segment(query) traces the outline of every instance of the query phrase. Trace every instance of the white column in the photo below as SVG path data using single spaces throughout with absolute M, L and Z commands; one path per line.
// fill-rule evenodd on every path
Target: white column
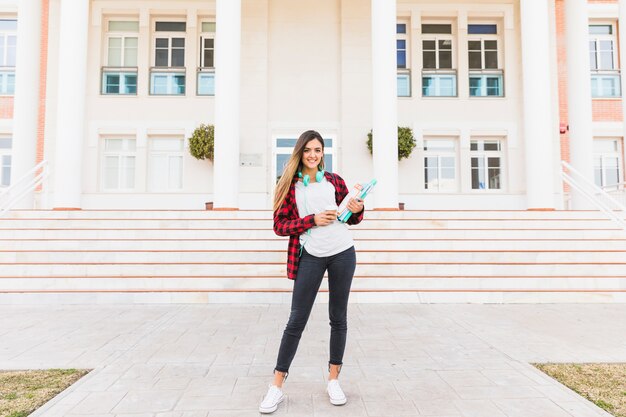
M 568 80 L 568 112 L 570 160 L 571 165 L 589 180 L 594 182 L 593 161 L 592 106 L 589 55 L 587 0 L 566 0 L 565 6 L 566 52 Z M 586 209 L 593 208 L 592 204 L 583 196 L 572 190 L 571 209 Z
M 623 99 L 626 95 L 626 0 L 619 0 L 619 18 L 618 22 L 619 44 L 619 57 L 621 81 L 622 103 L 622 115 L 623 119 L 622 124 L 622 134 L 623 138 L 626 138 L 626 100 Z
M 20 0 L 18 4 L 17 33 L 16 78 L 14 105 L 11 181 L 15 183 L 36 165 L 37 135 L 39 108 L 41 26 L 41 19 L 42 7 L 41 0 Z M 34 202 L 34 192 L 30 192 L 14 207 L 19 208 L 33 208 Z M 35 175 L 30 175 L 31 180 Z
M 372 41 L 372 77 L 373 81 L 372 90 L 373 112 L 373 158 L 374 176 L 377 180 L 378 184 L 375 192 L 374 207 L 381 209 L 398 209 L 398 176 L 397 91 L 396 38 L 396 25 L 397 21 L 395 0 L 371 0 Z
M 61 0 L 60 16 L 58 90 L 55 148 L 55 156 L 52 172 L 54 176 L 54 209 L 76 209 L 81 208 L 83 144 L 85 140 L 84 120 L 85 116 L 86 75 L 89 7 L 89 0 Z
M 525 160 L 527 203 L 527 209 L 555 209 L 553 181 L 554 173 L 552 153 L 554 136 L 551 117 L 552 112 L 551 105 L 550 65 L 549 42 L 550 37 L 548 21 L 548 0 L 522 0 L 520 4 L 523 83 L 523 97 Z
M 238 209 L 239 173 L 239 153 L 240 131 L 239 125 L 240 113 L 240 98 L 241 10 L 241 0 L 217 0 L 216 7 L 215 71 L 215 127 L 213 200 L 215 209 Z

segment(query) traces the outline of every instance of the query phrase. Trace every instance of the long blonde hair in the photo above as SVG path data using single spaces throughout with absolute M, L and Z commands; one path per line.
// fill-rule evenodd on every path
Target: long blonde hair
M 293 153 L 287 162 L 284 167 L 283 173 L 275 188 L 273 209 L 274 211 L 278 210 L 283 203 L 288 193 L 294 177 L 296 173 L 301 171 L 302 167 L 301 161 L 305 146 L 312 140 L 316 139 L 319 140 L 322 145 L 322 154 L 324 150 L 324 142 L 322 136 L 317 132 L 313 130 L 308 130 L 301 134 L 294 147 Z M 324 168 L 324 161 L 322 156 L 319 166 L 319 170 Z

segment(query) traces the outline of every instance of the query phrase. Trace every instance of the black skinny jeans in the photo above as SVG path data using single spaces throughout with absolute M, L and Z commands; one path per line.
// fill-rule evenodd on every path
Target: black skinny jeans
M 331 329 L 330 338 L 330 364 L 341 365 L 345 349 L 347 332 L 347 308 L 350 289 L 356 265 L 355 249 L 353 247 L 330 257 L 316 257 L 309 254 L 304 249 L 300 259 L 297 276 L 294 285 L 290 316 L 282 338 L 275 370 L 282 372 L 287 372 L 295 355 L 302 333 L 306 325 L 325 272 L 328 268 L 329 302 L 329 316 Z

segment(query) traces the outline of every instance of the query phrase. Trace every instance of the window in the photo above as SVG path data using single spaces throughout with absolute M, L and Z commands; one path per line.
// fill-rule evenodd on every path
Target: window
M 596 139 L 593 141 L 594 151 L 594 178 L 595 184 L 601 187 L 612 189 L 620 188 L 619 185 L 623 180 L 623 174 L 621 170 L 622 164 L 622 158 L 621 141 L 618 139 Z
M 175 137 L 154 137 L 149 139 L 149 164 L 148 187 L 150 191 L 172 191 L 182 189 L 183 159 L 184 139 Z
M 472 189 L 478 190 L 491 189 L 502 189 L 503 185 L 502 175 L 503 171 L 502 163 L 503 157 L 501 140 L 471 140 L 470 144 Z
M 127 138 L 105 138 L 103 141 L 102 166 L 102 188 L 106 191 L 129 191 L 135 189 L 135 163 L 136 143 L 135 139 Z
M 499 66 L 499 41 L 497 33 L 497 24 L 468 24 L 468 52 L 470 97 L 475 97 L 504 96 L 503 81 L 503 73 Z
M 456 162 L 456 140 L 452 139 L 424 139 L 424 189 L 429 190 L 443 192 L 453 192 L 457 191 Z
M 617 97 L 621 96 L 620 74 L 617 65 L 617 58 L 615 30 L 613 24 L 594 24 L 589 26 L 589 51 L 591 74 L 591 83 L 592 97 Z
M 422 83 L 422 96 L 456 96 L 456 70 L 454 70 L 453 53 L 453 45 L 452 24 L 422 24 L 422 56 L 423 60 Z
M 185 67 L 184 59 L 185 37 L 186 26 L 185 22 L 156 22 L 155 27 L 155 41 L 154 67 Z
M 0 137 L 0 187 L 8 187 L 11 182 L 11 160 L 12 138 L 8 137 Z
M 410 97 L 411 93 L 410 72 L 409 67 L 410 51 L 407 30 L 409 26 L 408 22 L 399 22 L 396 26 L 396 32 L 397 40 L 396 38 L 397 74 L 397 95 L 400 97 Z
M 200 63 L 197 76 L 197 95 L 215 95 L 215 67 L 214 63 L 215 43 L 215 32 L 216 26 L 215 22 L 203 22 L 201 26 L 200 49 Z
M 151 70 L 151 81 L 150 94 L 155 95 L 185 95 L 185 64 L 184 60 L 185 52 L 185 39 L 186 23 L 173 21 L 157 21 L 155 24 L 154 47 L 154 66 Z
M 17 21 L 13 19 L 0 19 L 0 95 L 13 95 L 15 88 L 15 73 L 16 57 L 17 35 Z
M 102 70 L 102 94 L 125 95 L 137 95 L 137 63 L 138 37 L 139 25 L 137 21 L 124 21 L 110 20 L 107 25 L 106 44 L 106 64 Z
M 291 156 L 297 140 L 296 138 L 283 138 L 281 137 L 276 139 L 275 158 L 275 180 L 277 183 L 283 173 L 285 164 L 286 164 Z M 325 170 L 329 172 L 333 172 L 334 153 L 333 148 L 333 139 L 324 138 L 324 158 Z

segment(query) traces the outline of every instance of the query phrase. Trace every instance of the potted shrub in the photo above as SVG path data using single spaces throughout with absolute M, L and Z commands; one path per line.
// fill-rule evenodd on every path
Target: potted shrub
M 212 125 L 201 124 L 198 128 L 195 129 L 192 135 L 189 139 L 189 153 L 195 158 L 199 160 L 203 160 L 207 159 L 213 162 L 214 156 L 214 126 Z M 204 207 L 208 210 L 213 210 L 213 202 L 206 202 Z
M 409 157 L 416 145 L 416 142 L 413 136 L 412 128 L 407 127 L 398 127 L 398 161 Z M 373 147 L 373 134 L 371 129 L 368 135 L 367 146 L 371 154 L 372 153 Z
M 398 161 L 409 157 L 416 145 L 416 142 L 413 135 L 412 129 L 408 127 L 402 127 L 398 126 Z M 372 153 L 373 147 L 373 140 L 372 142 L 373 134 L 371 130 L 368 134 L 367 146 L 371 154 Z M 404 203 L 400 201 L 399 206 L 399 210 L 404 210 Z

